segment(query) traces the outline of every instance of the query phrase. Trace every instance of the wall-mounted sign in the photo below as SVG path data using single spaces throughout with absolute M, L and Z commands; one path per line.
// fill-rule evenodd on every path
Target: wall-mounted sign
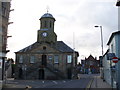
M 115 57 L 115 53 L 108 53 L 107 56 L 107 60 L 112 60 L 114 56 L 115 58 L 116 56 Z

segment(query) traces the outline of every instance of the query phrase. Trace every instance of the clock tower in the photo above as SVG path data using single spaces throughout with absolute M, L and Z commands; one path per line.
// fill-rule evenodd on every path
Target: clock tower
M 55 19 L 50 13 L 46 13 L 39 19 L 40 21 L 40 30 L 38 30 L 37 42 L 42 42 L 55 43 L 57 40 L 57 36 L 55 32 L 54 31 L 54 25 Z

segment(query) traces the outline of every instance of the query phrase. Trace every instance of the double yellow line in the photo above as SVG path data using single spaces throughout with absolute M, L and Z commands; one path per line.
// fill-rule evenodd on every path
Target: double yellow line
M 85 90 L 90 90 L 92 83 L 94 79 L 93 77 L 89 82 Z

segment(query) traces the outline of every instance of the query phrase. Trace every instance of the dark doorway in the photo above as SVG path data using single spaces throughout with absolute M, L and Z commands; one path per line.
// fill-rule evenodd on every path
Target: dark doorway
M 47 66 L 47 56 L 46 55 L 42 55 L 42 64 L 43 66 Z
M 72 72 L 70 68 L 68 69 L 67 70 L 68 79 L 71 79 L 72 77 Z
M 23 71 L 21 67 L 19 70 L 19 79 L 23 79 Z
M 39 80 L 44 80 L 45 72 L 44 74 L 44 69 L 40 69 L 39 72 Z

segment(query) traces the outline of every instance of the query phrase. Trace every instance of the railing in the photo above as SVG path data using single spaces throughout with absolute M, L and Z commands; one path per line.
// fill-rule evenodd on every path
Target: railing
M 27 66 L 26 73 L 30 73 L 29 74 L 33 72 L 40 67 L 41 63 L 40 61 L 39 61 L 35 63 L 28 67 Z
M 65 79 L 64 73 L 58 69 L 56 68 L 52 65 L 48 63 L 47 64 L 46 68 L 50 70 L 52 72 L 58 76 L 63 79 Z
M 29 75 L 30 75 L 34 72 L 39 69 L 40 65 L 42 68 L 46 68 L 52 72 L 57 76 L 62 79 L 65 79 L 64 73 L 60 70 L 56 68 L 52 65 L 48 63 L 46 64 L 48 65 L 42 65 L 42 63 L 43 62 L 39 61 L 35 63 L 30 66 L 29 65 L 26 69 L 26 74 Z M 33 75 L 34 75 L 34 74 L 33 73 Z

